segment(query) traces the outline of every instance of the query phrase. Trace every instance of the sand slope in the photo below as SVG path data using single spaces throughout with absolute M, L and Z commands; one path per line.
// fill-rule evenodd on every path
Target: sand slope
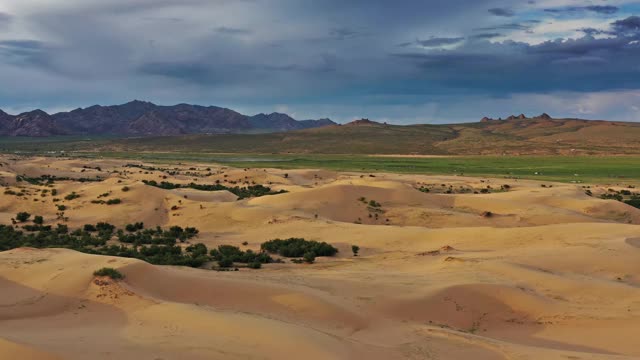
M 337 359 L 639 359 L 640 349 L 633 334 L 640 332 L 640 245 L 638 229 L 640 210 L 615 201 L 586 196 L 582 186 L 559 184 L 544 188 L 532 181 L 511 181 L 509 191 L 497 191 L 507 180 L 384 174 L 367 175 L 310 170 L 232 169 L 209 164 L 153 165 L 154 170 L 125 167 L 123 162 L 108 160 L 92 164 L 102 170 L 87 170 L 79 159 L 31 159 L 12 162 L 6 158 L 5 172 L 33 176 L 55 172 L 68 177 L 82 177 L 90 171 L 102 174 L 104 182 L 60 181 L 49 187 L 23 183 L 9 184 L 4 188 L 24 192 L 21 196 L 0 193 L 0 222 L 7 223 L 19 210 L 44 215 L 46 224 L 56 224 L 57 204 L 66 204 L 69 227 L 106 220 L 118 226 L 141 220 L 148 226 L 195 226 L 202 231 L 196 240 L 210 247 L 229 243 L 256 250 L 263 241 L 294 236 L 329 242 L 341 250 L 336 258 L 319 258 L 314 265 L 270 264 L 259 270 L 228 272 L 151 265 L 137 260 L 89 255 L 63 249 L 14 249 L 0 254 L 0 358 L 49 359 L 123 359 L 281 359 L 286 358 Z M 290 191 L 285 194 L 236 201 L 231 193 L 188 190 L 165 190 L 144 185 L 142 179 L 164 179 L 176 182 L 254 182 Z M 93 271 L 105 266 L 118 268 L 127 278 L 118 282 L 92 276 Z M 442 184 L 453 189 L 493 187 L 492 194 L 444 193 Z M 94 204 L 90 201 L 107 192 L 123 201 L 118 205 Z M 75 200 L 52 201 L 74 191 L 81 196 Z M 353 257 L 350 248 L 353 243 L 361 247 L 360 257 Z M 590 189 L 597 195 L 609 187 L 595 184 Z M 422 185 L 434 189 L 427 194 L 415 189 Z M 40 194 L 57 188 L 58 195 Z M 369 199 L 381 204 L 372 210 Z

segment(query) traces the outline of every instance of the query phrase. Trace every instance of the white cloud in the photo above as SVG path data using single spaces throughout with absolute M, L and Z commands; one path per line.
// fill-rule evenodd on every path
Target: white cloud
M 611 19 L 590 18 L 572 19 L 567 19 L 543 18 L 540 23 L 534 25 L 527 31 L 514 31 L 506 36 L 511 40 L 527 43 L 531 45 L 537 45 L 544 42 L 559 39 L 577 39 L 583 37 L 584 33 L 579 29 L 591 28 L 601 30 L 610 30 Z M 597 35 L 598 38 L 613 37 L 610 35 Z

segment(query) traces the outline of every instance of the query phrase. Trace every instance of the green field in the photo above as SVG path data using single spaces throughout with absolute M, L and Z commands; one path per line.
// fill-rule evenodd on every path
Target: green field
M 357 155 L 325 155 L 303 154 L 294 155 L 248 154 L 167 153 L 159 153 L 155 152 L 143 153 L 103 152 L 99 153 L 77 153 L 72 156 L 91 158 L 112 158 L 168 163 L 186 162 L 219 163 L 242 168 L 268 168 L 293 169 L 314 168 L 341 171 L 377 172 L 498 177 L 508 177 L 549 181 L 624 184 L 633 184 L 640 183 L 640 156 L 605 156 L 601 157 L 587 156 L 468 156 L 423 158 L 413 157 L 388 157 Z

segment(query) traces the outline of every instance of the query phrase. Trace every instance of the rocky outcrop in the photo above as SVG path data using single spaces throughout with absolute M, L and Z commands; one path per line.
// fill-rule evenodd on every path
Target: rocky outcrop
M 369 126 L 382 125 L 381 123 L 369 120 L 370 119 L 366 119 L 362 118 L 364 119 L 355 120 L 344 125 L 347 126 Z
M 552 118 L 551 116 L 546 113 L 544 113 L 540 115 L 535 117 L 534 119 L 545 120 L 551 120 Z

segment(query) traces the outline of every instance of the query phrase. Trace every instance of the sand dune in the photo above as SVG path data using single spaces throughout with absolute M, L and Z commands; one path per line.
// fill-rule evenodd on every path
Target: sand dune
M 508 190 L 500 190 L 507 180 L 438 176 L 340 173 L 313 170 L 235 169 L 209 164 L 147 164 L 142 167 L 125 167 L 122 161 L 103 160 L 90 164 L 78 159 L 2 159 L 5 180 L 16 174 L 35 176 L 48 174 L 76 178 L 98 173 L 105 180 L 97 182 L 60 181 L 50 186 L 6 182 L 0 197 L 0 222 L 7 225 L 19 210 L 45 216 L 45 224 L 57 225 L 58 205 L 65 205 L 70 228 L 104 220 L 120 227 L 139 220 L 147 226 L 196 226 L 201 232 L 195 240 L 212 248 L 225 243 L 256 251 L 262 242 L 275 238 L 299 237 L 329 242 L 341 250 L 335 258 L 318 258 L 315 264 L 266 264 L 262 270 L 241 269 L 233 272 L 151 265 L 138 260 L 85 254 L 65 249 L 13 249 L 0 254 L 0 358 L 43 359 L 104 359 L 282 359 L 302 357 L 320 359 L 639 359 L 640 349 L 632 335 L 640 331 L 640 244 L 638 233 L 640 210 L 616 201 L 596 197 L 607 190 L 605 185 L 589 184 L 595 196 L 587 196 L 582 185 L 558 184 L 548 187 L 533 181 L 510 181 Z M 166 190 L 145 185 L 142 180 L 211 183 L 263 184 L 288 193 L 240 200 L 227 191 L 207 192 L 189 189 Z M 120 281 L 93 277 L 93 271 L 106 266 L 116 268 L 126 276 Z M 96 204 L 93 200 L 119 198 L 122 202 L 116 205 Z M 360 246 L 360 257 L 351 256 L 352 244 Z M 68 201 L 63 198 L 74 191 L 81 196 Z M 491 193 L 473 193 L 491 185 Z M 429 193 L 416 190 L 428 185 Z

